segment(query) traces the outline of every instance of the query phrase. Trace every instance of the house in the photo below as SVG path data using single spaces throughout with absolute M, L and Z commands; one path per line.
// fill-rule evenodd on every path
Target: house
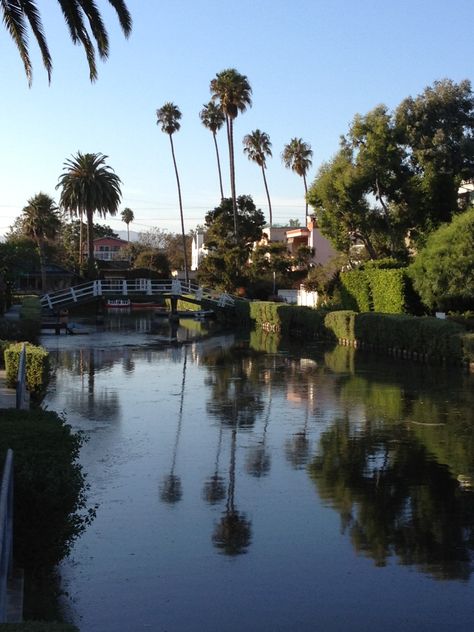
M 264 227 L 262 239 L 259 243 L 264 244 L 272 242 L 282 242 L 286 243 L 288 250 L 292 255 L 296 255 L 299 247 L 304 246 L 311 248 L 314 252 L 311 262 L 314 265 L 323 265 L 337 254 L 331 243 L 322 234 L 317 226 L 316 220 L 314 216 L 307 216 L 307 227 Z
M 198 269 L 199 265 L 202 260 L 207 254 L 207 250 L 204 244 L 205 237 L 205 233 L 201 232 L 198 232 L 193 235 L 192 243 L 191 256 L 191 271 L 195 271 Z
M 283 227 L 267 226 L 263 228 L 261 241 L 254 246 L 280 242 L 286 244 L 289 251 L 292 255 L 296 255 L 297 251 L 300 246 L 307 246 L 313 250 L 314 254 L 310 262 L 313 265 L 323 265 L 337 254 L 331 243 L 322 234 L 318 228 L 316 220 L 314 216 L 307 216 L 307 227 Z M 192 261 L 191 270 L 197 270 L 200 263 L 207 253 L 205 246 L 205 233 L 197 233 L 193 236 L 192 247 Z
M 100 238 L 94 239 L 93 244 L 94 251 L 93 252 L 94 259 L 102 261 L 129 261 L 128 253 L 125 253 L 124 248 L 128 245 L 127 241 L 119 238 L 109 237 L 102 237 Z M 87 243 L 84 243 L 83 248 L 85 256 L 87 256 L 88 248 Z

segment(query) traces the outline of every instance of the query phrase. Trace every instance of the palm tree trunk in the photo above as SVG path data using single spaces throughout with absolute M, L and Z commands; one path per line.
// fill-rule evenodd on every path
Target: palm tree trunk
M 188 281 L 188 265 L 186 245 L 186 240 L 184 224 L 184 217 L 183 212 L 181 191 L 178 171 L 175 157 L 174 146 L 172 138 L 172 134 L 169 134 L 170 141 L 173 161 L 177 183 L 180 214 L 183 246 L 184 266 L 185 278 L 186 284 Z
M 91 278 L 93 274 L 94 270 L 94 258 L 93 239 L 94 239 L 93 232 L 93 212 L 91 209 L 87 209 L 86 213 L 87 217 L 87 230 L 88 252 L 88 272 Z
M 224 198 L 223 187 L 221 170 L 220 159 L 217 141 L 217 136 L 215 132 L 213 132 L 213 136 L 215 147 L 217 162 L 219 179 L 221 198 L 221 202 Z
M 130 240 L 129 237 L 129 224 L 127 221 L 127 240 L 128 244 Z
M 237 208 L 236 199 L 235 176 L 234 151 L 233 136 L 233 119 L 228 116 L 226 117 L 227 125 L 229 152 L 230 178 L 231 188 L 231 192 L 233 209 L 234 229 L 234 234 L 235 240 L 237 243 Z
M 269 209 L 269 217 L 270 229 L 272 226 L 272 208 L 269 193 L 266 177 L 265 173 L 265 169 L 264 165 L 261 166 L 262 170 L 262 173 L 267 197 Z
M 79 219 L 80 223 L 79 228 L 79 271 L 80 273 L 82 267 L 83 253 L 83 212 L 81 208 L 79 215 Z
M 305 173 L 303 173 L 303 179 L 305 191 L 305 215 L 304 224 L 303 224 L 306 228 L 307 224 L 308 208 L 307 194 L 308 190 L 307 187 L 307 183 Z

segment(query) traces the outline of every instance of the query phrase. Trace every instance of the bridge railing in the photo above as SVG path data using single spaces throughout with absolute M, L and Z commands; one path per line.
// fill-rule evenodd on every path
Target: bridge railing
M 0 623 L 7 622 L 7 586 L 9 577 L 11 576 L 13 564 L 13 453 L 11 449 L 8 449 L 5 460 L 0 491 Z
M 41 306 L 56 311 L 73 303 L 83 302 L 97 297 L 109 295 L 120 295 L 124 296 L 139 295 L 153 296 L 160 295 L 171 295 L 176 296 L 191 295 L 198 300 L 206 299 L 213 302 L 222 307 L 232 306 L 235 300 L 230 295 L 203 288 L 190 281 L 183 281 L 175 279 L 168 280 L 140 279 L 117 279 L 97 280 L 78 285 L 65 289 L 52 292 L 41 297 Z

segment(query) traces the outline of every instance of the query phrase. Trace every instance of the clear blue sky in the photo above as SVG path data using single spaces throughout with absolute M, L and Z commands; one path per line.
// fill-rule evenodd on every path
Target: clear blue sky
M 259 207 L 268 214 L 260 169 L 242 154 L 241 138 L 258 127 L 269 134 L 273 145 L 273 159 L 269 160 L 267 176 L 274 209 L 274 222 L 304 217 L 303 185 L 300 178 L 283 167 L 280 156 L 284 144 L 297 135 L 311 144 L 314 152 L 309 181 L 313 179 L 319 165 L 337 151 L 340 135 L 346 132 L 355 113 L 365 113 L 381 102 L 393 109 L 405 96 L 416 95 L 438 78 L 473 79 L 474 46 L 472 0 L 241 0 L 232 3 L 219 0 L 126 0 L 135 23 L 129 41 L 122 36 L 116 17 L 108 2 L 98 0 L 110 34 L 110 57 L 106 63 L 99 63 L 99 79 L 94 85 L 88 81 L 88 68 L 82 48 L 72 46 L 56 0 L 38 0 L 54 63 L 53 76 L 50 87 L 34 41 L 30 40 L 34 66 L 33 86 L 29 89 L 17 51 L 3 27 L 0 31 L 0 69 L 3 88 L 0 122 L 0 235 L 6 231 L 31 196 L 42 191 L 58 199 L 55 187 L 65 160 L 78 151 L 106 153 L 109 164 L 123 181 L 123 204 L 135 212 L 132 230 L 143 231 L 154 226 L 179 232 L 177 196 L 168 138 L 156 124 L 156 109 L 168 100 L 176 103 L 183 113 L 181 131 L 175 135 L 175 148 L 181 178 L 186 230 L 203 222 L 205 212 L 220 203 L 212 136 L 201 124 L 197 114 L 210 97 L 209 82 L 222 69 L 233 67 L 247 76 L 253 89 L 253 107 L 238 118 L 235 125 L 237 193 L 251 194 Z M 219 140 L 223 161 L 226 192 L 229 196 L 226 138 L 222 131 Z M 116 231 L 126 228 L 118 216 L 106 220 Z

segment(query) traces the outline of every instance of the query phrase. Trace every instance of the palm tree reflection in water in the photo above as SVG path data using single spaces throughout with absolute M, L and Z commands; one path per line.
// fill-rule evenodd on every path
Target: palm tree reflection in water
M 238 511 L 235 506 L 235 476 L 236 446 L 237 430 L 235 426 L 232 430 L 232 436 L 229 473 L 229 481 L 226 508 L 214 530 L 212 540 L 216 548 L 226 555 L 233 556 L 246 553 L 251 541 L 251 523 L 247 518 L 245 514 Z
M 179 411 L 177 428 L 170 473 L 166 475 L 160 486 L 160 499 L 169 504 L 174 504 L 180 501 L 182 497 L 182 487 L 181 478 L 175 474 L 175 468 L 180 437 L 182 428 L 183 412 L 184 395 L 186 375 L 187 359 L 187 347 L 184 345 L 184 354 L 182 379 Z
M 223 427 L 221 422 L 219 429 L 219 435 L 214 472 L 209 479 L 205 482 L 202 494 L 203 498 L 210 504 L 213 505 L 223 501 L 226 495 L 224 481 L 219 473 L 219 463 L 222 444 Z

